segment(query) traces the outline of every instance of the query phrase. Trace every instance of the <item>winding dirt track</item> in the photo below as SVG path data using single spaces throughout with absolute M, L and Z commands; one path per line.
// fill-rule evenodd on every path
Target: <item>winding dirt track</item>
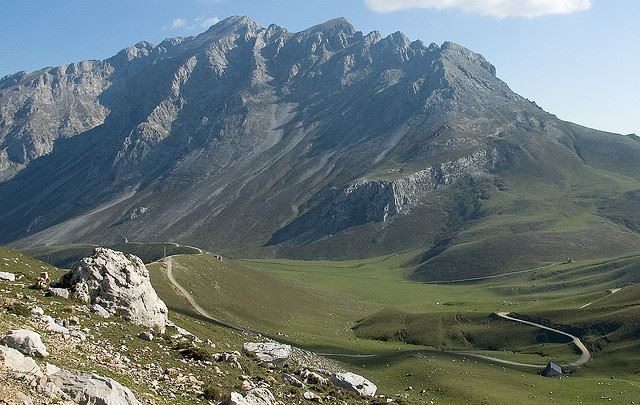
M 178 290 L 194 309 L 199 314 L 215 323 L 226 327 L 253 335 L 259 334 L 258 333 L 247 328 L 244 328 L 227 322 L 214 317 L 198 304 L 190 293 L 176 281 L 172 272 L 173 257 L 167 257 L 165 262 L 166 264 L 167 276 L 171 284 Z
M 555 333 L 563 335 L 572 339 L 572 343 L 581 351 L 581 355 L 577 360 L 564 364 L 564 367 L 580 367 L 587 363 L 591 360 L 591 355 L 586 347 L 578 337 L 572 335 L 557 329 L 551 328 L 540 324 L 511 317 L 508 313 L 500 312 L 495 315 L 507 320 L 524 324 L 538 328 L 548 330 Z M 522 363 L 500 359 L 489 356 L 465 352 L 458 352 L 458 354 L 490 361 L 502 364 L 530 368 L 543 368 L 547 365 L 526 363 Z

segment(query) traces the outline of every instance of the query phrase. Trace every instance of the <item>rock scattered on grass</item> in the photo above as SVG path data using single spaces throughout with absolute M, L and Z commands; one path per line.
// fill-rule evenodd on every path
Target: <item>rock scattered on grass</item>
M 48 353 L 43 343 L 39 334 L 33 331 L 24 329 L 20 329 L 18 330 L 14 330 L 4 336 L 0 343 L 1 344 L 17 350 L 24 354 L 29 356 L 44 357 L 48 356 Z
M 291 346 L 275 342 L 257 343 L 248 342 L 243 344 L 243 350 L 244 352 L 254 356 L 260 360 L 265 362 L 276 363 L 281 363 L 287 360 L 291 356 L 292 350 Z
M 377 390 L 377 387 L 372 382 L 361 376 L 350 372 L 345 373 L 335 373 L 331 375 L 332 382 L 337 386 L 365 397 L 374 397 Z

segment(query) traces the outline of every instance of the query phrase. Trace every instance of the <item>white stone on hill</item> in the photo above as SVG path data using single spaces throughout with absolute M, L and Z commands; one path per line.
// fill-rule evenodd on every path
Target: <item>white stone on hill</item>
M 349 372 L 346 373 L 335 373 L 331 375 L 332 382 L 336 385 L 347 390 L 354 392 L 362 396 L 367 396 L 374 397 L 378 387 L 362 376 Z
M 86 373 L 61 370 L 49 375 L 48 379 L 63 392 L 73 401 L 80 404 L 131 405 L 139 405 L 140 403 L 131 391 L 114 380 L 94 373 Z
M 45 357 L 49 355 L 39 335 L 34 331 L 23 329 L 15 330 L 4 336 L 0 343 L 1 344 L 17 350 L 24 354 L 30 356 Z
M 12 281 L 11 282 L 15 281 L 15 274 L 6 272 L 0 272 L 0 280 L 8 281 Z
M 77 298 L 87 303 L 100 305 L 111 314 L 121 316 L 132 323 L 149 327 L 161 333 L 164 332 L 167 319 L 167 308 L 163 301 L 159 299 L 150 281 L 148 271 L 141 259 L 132 255 L 128 255 L 105 248 L 96 248 L 92 256 L 84 258 L 73 266 L 71 270 L 62 277 L 61 284 L 69 287 Z
M 109 318 L 111 315 L 105 308 L 98 304 L 93 304 L 91 307 L 91 311 L 97 315 L 103 318 Z
M 285 361 L 292 355 L 292 349 L 290 345 L 282 344 L 276 342 L 256 343 L 246 342 L 243 346 L 243 351 L 254 356 L 263 361 L 276 363 Z
M 0 365 L 5 369 L 14 372 L 26 374 L 31 374 L 37 376 L 42 376 L 42 371 L 35 361 L 31 358 L 24 355 L 17 350 L 6 346 L 0 346 Z
M 58 297 L 66 299 L 69 297 L 69 292 L 67 289 L 61 288 L 49 288 L 46 294 L 47 296 L 54 297 Z
M 56 322 L 55 319 L 48 315 L 43 315 L 45 316 L 42 316 L 41 320 L 47 323 L 47 331 L 58 333 L 65 335 L 67 335 L 70 333 L 69 329 L 62 325 Z
M 244 397 L 240 394 L 236 392 L 231 392 L 229 399 L 224 403 L 227 405 L 276 405 L 276 401 L 274 396 L 268 389 L 264 388 L 255 388 L 247 393 Z

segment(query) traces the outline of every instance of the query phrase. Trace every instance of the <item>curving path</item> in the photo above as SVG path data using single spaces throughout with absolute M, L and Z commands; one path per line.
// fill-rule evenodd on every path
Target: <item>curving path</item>
M 562 365 L 565 367 L 580 367 L 587 363 L 591 360 L 591 355 L 586 347 L 578 337 L 572 335 L 557 329 L 552 328 L 536 323 L 519 319 L 509 316 L 509 313 L 501 312 L 495 314 L 506 320 L 517 322 L 563 335 L 572 339 L 573 344 L 581 351 L 581 355 L 577 360 Z M 546 365 L 523 363 L 505 360 L 488 356 L 465 352 L 457 352 L 457 354 L 491 361 L 496 363 L 514 366 L 530 368 L 544 368 Z
M 452 280 L 428 281 L 414 281 L 408 280 L 402 281 L 407 283 L 424 284 L 432 285 L 437 284 L 453 284 L 480 281 L 499 278 L 528 273 L 544 269 L 549 268 L 556 265 L 556 263 L 552 263 L 547 265 L 533 268 L 492 275 L 467 278 Z
M 581 356 L 576 360 L 572 362 L 565 364 L 566 367 L 579 367 L 584 365 L 591 360 L 591 354 L 581 340 L 577 337 L 566 332 L 539 324 L 533 322 L 522 320 L 512 317 L 507 313 L 500 312 L 495 314 L 502 318 L 508 320 L 521 323 L 532 326 L 542 329 L 548 330 L 555 333 L 563 335 L 570 338 L 575 346 L 581 351 Z
M 254 335 L 258 334 L 258 333 L 247 328 L 241 327 L 227 322 L 214 317 L 198 304 L 190 293 L 175 280 L 172 271 L 173 257 L 167 257 L 165 262 L 166 264 L 167 276 L 171 284 L 178 290 L 194 309 L 199 314 L 217 324 L 236 330 Z

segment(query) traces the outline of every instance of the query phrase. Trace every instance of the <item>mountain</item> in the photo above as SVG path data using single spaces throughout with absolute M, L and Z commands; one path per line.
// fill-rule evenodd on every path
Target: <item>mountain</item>
M 640 215 L 633 208 L 640 199 L 640 143 L 633 137 L 600 132 L 560 120 L 514 92 L 496 76 L 496 68 L 483 57 L 455 43 L 425 45 L 398 32 L 383 38 L 377 31 L 364 35 L 343 19 L 336 19 L 295 34 L 273 24 L 265 29 L 247 17 L 230 17 L 195 37 L 168 39 L 155 46 L 143 41 L 104 61 L 88 61 L 4 77 L 0 82 L 0 241 L 19 247 L 78 242 L 109 244 L 127 240 L 177 241 L 239 256 L 267 256 L 338 259 L 369 257 L 407 250 L 417 251 L 409 276 L 418 280 L 437 280 L 460 276 L 481 276 L 573 257 L 592 258 L 624 254 L 640 248 Z

